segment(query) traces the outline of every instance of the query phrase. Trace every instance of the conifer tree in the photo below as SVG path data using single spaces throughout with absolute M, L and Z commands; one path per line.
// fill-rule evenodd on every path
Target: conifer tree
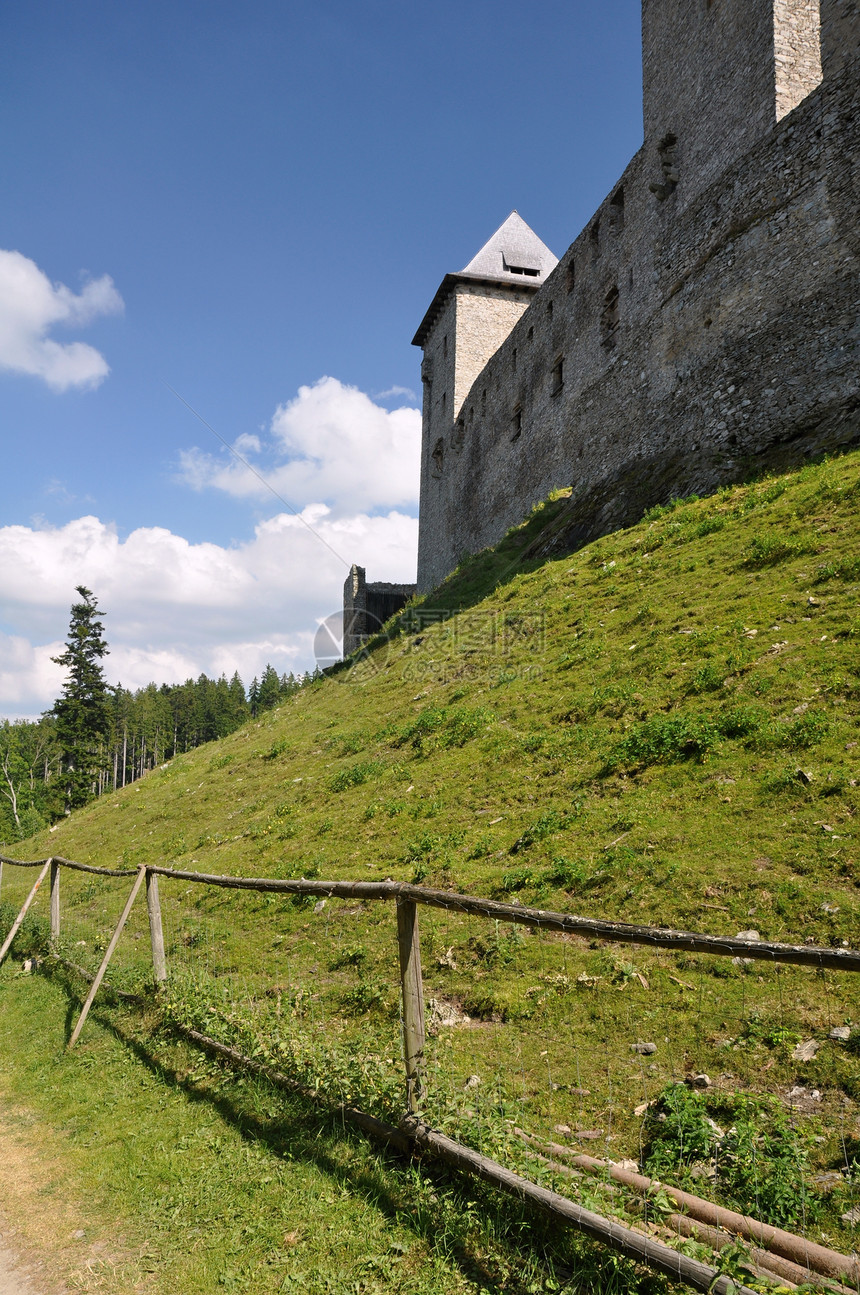
M 277 705 L 280 700 L 280 679 L 272 664 L 267 664 L 259 684 L 257 703 L 259 710 L 268 710 Z
M 56 736 L 62 759 L 60 783 L 67 811 L 83 805 L 91 795 L 111 726 L 110 693 L 100 661 L 108 652 L 96 597 L 86 586 L 76 586 L 81 601 L 73 604 L 65 653 L 51 660 L 70 671 L 61 695 L 52 709 L 56 719 Z

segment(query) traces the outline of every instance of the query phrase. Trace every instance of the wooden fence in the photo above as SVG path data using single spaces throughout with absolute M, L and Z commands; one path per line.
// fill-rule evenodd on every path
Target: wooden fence
M 75 1046 L 139 892 L 145 883 L 153 975 L 157 991 L 168 978 L 159 893 L 159 878 L 207 886 L 272 893 L 394 902 L 399 954 L 406 1112 L 397 1127 L 344 1103 L 336 1109 L 369 1135 L 409 1153 L 423 1152 L 533 1205 L 545 1214 L 694 1289 L 716 1295 L 755 1295 L 747 1287 L 656 1239 L 582 1207 L 562 1195 L 536 1185 L 493 1160 L 429 1127 L 419 1116 L 425 1085 L 425 1016 L 418 911 L 422 906 L 615 943 L 860 973 L 860 949 L 787 944 L 604 921 L 392 881 L 373 882 L 254 878 L 199 873 L 146 864 L 136 869 L 107 869 L 54 856 L 44 860 L 22 861 L 0 854 L 0 888 L 5 865 L 39 872 L 0 949 L 1 965 L 49 872 L 51 945 L 58 941 L 61 927 L 60 878 L 63 868 L 113 878 L 133 878 L 133 884 L 95 976 L 69 1040 L 69 1049 Z M 824 1282 L 827 1289 L 843 1292 L 860 1291 L 860 1261 L 790 1233 L 589 1156 L 569 1156 L 578 1169 L 600 1173 L 643 1193 L 663 1189 L 681 1212 L 671 1217 L 679 1234 L 696 1237 L 718 1251 L 740 1236 L 752 1244 L 751 1258 L 761 1276 L 782 1283 Z M 187 1026 L 182 1032 L 209 1051 L 284 1086 L 302 1090 L 298 1082 Z

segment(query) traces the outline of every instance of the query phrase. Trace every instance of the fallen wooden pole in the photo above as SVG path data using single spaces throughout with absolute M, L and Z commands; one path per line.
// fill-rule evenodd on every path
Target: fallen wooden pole
M 345 1103 L 329 1108 L 354 1123 L 371 1136 L 408 1152 L 418 1147 L 461 1169 L 466 1170 L 519 1197 L 528 1199 L 555 1217 L 561 1217 L 582 1232 L 699 1290 L 717 1295 L 755 1295 L 752 1291 L 719 1274 L 716 1270 L 680 1254 L 671 1248 L 601 1216 L 585 1210 L 557 1194 L 538 1187 L 485 1157 L 435 1132 L 414 1116 L 404 1116 L 398 1129 Z M 207 1050 L 308 1098 L 319 1102 L 320 1094 L 295 1080 L 194 1029 L 174 1023 L 172 1028 Z
M 745 1216 L 665 1183 L 620 1167 L 610 1162 L 573 1151 L 551 1141 L 542 1145 L 577 1167 L 631 1188 L 642 1196 L 661 1190 L 693 1220 L 711 1227 L 720 1228 L 749 1240 L 775 1255 L 783 1257 L 804 1270 L 840 1280 L 846 1279 L 856 1286 L 860 1283 L 860 1262 L 854 1257 L 845 1255 L 749 1216 Z M 527 1141 L 538 1141 L 526 1134 Z M 522 1136 L 524 1131 L 517 1129 L 517 1133 Z
M 146 875 L 146 870 L 142 867 L 139 871 L 116 928 L 108 946 L 100 967 L 93 981 L 68 1045 L 69 1050 L 74 1047 L 88 1015 L 94 999 L 116 947 L 131 910 L 132 906 Z
M 44 864 L 38 876 L 14 922 L 7 937 L 0 949 L 0 966 L 2 964 L 46 875 L 53 861 L 49 858 Z
M 559 1194 L 537 1186 L 501 1165 L 431 1129 L 415 1116 L 407 1115 L 401 1121 L 400 1127 L 420 1149 L 428 1151 L 450 1165 L 475 1175 L 519 1199 L 526 1200 L 557 1221 L 562 1221 L 588 1236 L 695 1289 L 713 1295 L 753 1295 L 750 1289 L 721 1274 L 715 1269 L 678 1252 L 617 1222 L 587 1210 Z
M 756 1275 L 785 1282 L 794 1287 L 813 1281 L 824 1282 L 824 1289 L 837 1295 L 856 1295 L 856 1291 L 813 1272 L 770 1251 L 751 1246 L 748 1253 Z M 736 1234 L 697 1221 L 686 1215 L 673 1213 L 660 1220 L 663 1226 L 670 1232 L 701 1241 L 717 1252 L 738 1241 Z M 545 1146 L 547 1150 L 567 1150 L 551 1142 L 545 1143 L 520 1129 L 516 1131 L 527 1143 L 526 1154 L 553 1171 L 581 1182 L 587 1177 L 585 1172 L 569 1164 L 564 1164 L 534 1149 L 537 1146 Z M 620 1195 L 623 1186 L 601 1177 L 594 1182 L 598 1188 L 613 1195 Z
M 318 1103 L 323 1095 L 294 1079 L 270 1067 L 247 1056 L 231 1046 L 221 1043 L 191 1028 L 174 1022 L 171 1028 L 211 1052 L 265 1078 L 276 1085 L 286 1088 Z M 411 1149 L 411 1142 L 401 1130 L 348 1104 L 326 1103 L 330 1112 L 347 1119 L 375 1139 L 393 1145 L 399 1150 L 408 1153 Z
M 788 1260 L 771 1251 L 751 1246 L 748 1251 L 751 1262 L 767 1276 L 799 1286 L 821 1281 L 821 1275 L 805 1267 Z M 696 1239 L 718 1251 L 737 1241 L 737 1236 L 692 1219 L 688 1215 L 672 1214 L 665 1219 L 666 1226 L 686 1237 Z M 856 1290 L 824 1278 L 824 1289 L 837 1295 L 855 1295 Z
M 67 958 L 54 954 L 53 961 L 58 965 L 74 973 L 91 985 L 95 976 L 85 968 Z M 142 995 L 120 989 L 108 982 L 103 980 L 102 984 L 115 996 L 128 1002 L 143 1005 L 146 1001 Z

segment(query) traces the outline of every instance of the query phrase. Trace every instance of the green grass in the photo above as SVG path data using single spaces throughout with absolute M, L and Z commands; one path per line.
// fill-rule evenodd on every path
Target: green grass
M 574 1240 L 555 1237 L 537 1219 L 478 1184 L 456 1183 L 443 1173 L 390 1156 L 352 1134 L 348 1125 L 260 1080 L 237 1076 L 130 1010 L 106 1000 L 96 1009 L 76 1053 L 64 1051 L 70 1016 L 80 999 L 62 976 L 23 975 L 8 965 L 0 975 L 0 1013 L 17 1046 L 0 1057 L 0 1116 L 26 1140 L 34 1116 L 40 1131 L 37 1147 L 47 1167 L 40 1231 L 27 1239 L 61 1259 L 47 1268 L 80 1291 L 154 1291 L 185 1295 L 223 1290 L 344 1295 L 366 1292 L 508 1292 L 523 1295 L 546 1291 L 607 1289 L 621 1295 L 635 1279 L 633 1268 Z M 84 1224 L 72 1263 L 60 1203 Z M 27 1235 L 27 1218 L 17 1216 L 13 1182 L 3 1208 Z M 664 1290 L 664 1282 L 648 1282 L 644 1289 Z
M 652 511 L 640 524 L 552 562 L 529 557 L 560 516 L 564 500 L 552 500 L 493 550 L 470 559 L 437 592 L 401 613 L 369 653 L 218 744 L 192 752 L 11 852 L 35 856 L 52 852 L 108 866 L 154 861 L 205 871 L 258 875 L 411 880 L 601 917 L 730 934 L 754 926 L 765 939 L 858 944 L 860 617 L 857 610 L 860 456 L 848 457 Z M 810 1172 L 836 1168 L 860 1149 L 858 1052 L 827 1039 L 832 1025 L 860 1025 L 849 977 L 532 935 L 429 911 L 421 916 L 426 991 L 472 1018 L 470 1024 L 435 1030 L 429 1044 L 430 1112 L 438 1124 L 515 1161 L 510 1124 L 600 1132 L 597 1148 L 639 1159 L 645 1129 L 632 1110 L 690 1071 L 707 1070 L 725 1103 L 745 1095 L 779 1102 L 810 1143 Z M 162 884 L 176 1014 L 319 1079 L 327 1072 L 372 1109 L 390 1113 L 400 1100 L 394 921 L 390 907 L 197 890 Z M 63 875 L 66 932 L 77 959 L 93 966 L 122 902 L 124 884 Z M 132 988 L 147 976 L 145 914 L 134 913 L 114 975 Z M 810 1234 L 851 1246 L 837 1207 L 824 1198 Z M 789 1039 L 818 1040 L 815 1060 L 797 1063 Z M 29 882 L 6 871 L 2 892 L 15 900 Z M 646 1038 L 659 1044 L 653 1058 L 631 1054 L 630 1044 Z M 798 1085 L 821 1096 L 805 1105 L 787 1097 Z

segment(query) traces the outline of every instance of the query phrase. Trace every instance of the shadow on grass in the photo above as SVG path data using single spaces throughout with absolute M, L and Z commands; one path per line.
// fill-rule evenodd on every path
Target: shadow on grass
M 560 1238 L 555 1228 L 529 1207 L 470 1179 L 457 1176 L 431 1161 L 422 1161 L 419 1169 L 403 1155 L 385 1146 L 375 1147 L 371 1164 L 346 1164 L 337 1152 L 345 1142 L 364 1148 L 369 1144 L 343 1117 L 263 1078 L 233 1068 L 159 1023 L 149 1030 L 144 1022 L 128 1020 L 128 1003 L 120 1003 L 106 986 L 102 1001 L 93 1005 L 87 1026 L 97 1025 L 132 1053 L 159 1083 L 181 1092 L 188 1101 L 205 1104 L 245 1139 L 281 1158 L 308 1162 L 378 1210 L 394 1225 L 406 1226 L 434 1252 L 452 1262 L 474 1287 L 490 1295 L 525 1295 L 544 1286 L 535 1286 L 535 1264 L 542 1265 L 558 1284 L 570 1279 L 576 1269 L 579 1289 L 600 1293 L 668 1288 L 647 1276 L 638 1284 L 624 1262 L 570 1233 Z M 191 1055 L 203 1053 L 232 1080 L 231 1091 L 212 1092 L 187 1075 L 184 1068 L 167 1054 L 177 1048 Z M 65 1037 L 69 1038 L 83 998 L 69 972 L 44 968 L 41 972 L 68 995 Z M 252 1108 L 254 1092 L 277 1094 L 280 1113 L 268 1119 Z M 484 1233 L 478 1248 L 497 1252 L 490 1260 L 476 1252 L 474 1233 L 477 1218 Z

